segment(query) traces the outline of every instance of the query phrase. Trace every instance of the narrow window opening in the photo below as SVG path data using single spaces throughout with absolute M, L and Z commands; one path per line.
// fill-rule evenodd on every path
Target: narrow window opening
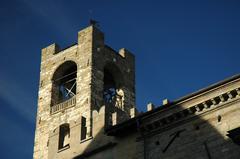
M 63 149 L 64 148 L 69 147 L 70 143 L 70 131 L 69 124 L 64 124 L 60 126 L 59 135 L 59 149 Z
M 85 140 L 87 135 L 87 131 L 86 122 L 86 118 L 84 117 L 82 117 L 81 122 L 81 140 Z
M 222 117 L 220 116 L 222 115 L 218 115 L 217 119 L 219 123 L 220 122 L 221 122 Z
M 119 108 L 123 110 L 124 106 L 124 102 L 125 98 L 124 99 L 123 82 L 123 77 L 121 72 L 115 65 L 111 64 L 108 64 L 104 69 L 104 78 L 103 95 L 103 99 L 105 103 L 110 103 Z
M 104 97 L 104 101 L 107 103 L 111 103 L 115 101 L 116 91 L 116 86 L 115 81 L 112 75 L 109 71 L 105 69 L 104 72 L 104 95 L 103 93 Z

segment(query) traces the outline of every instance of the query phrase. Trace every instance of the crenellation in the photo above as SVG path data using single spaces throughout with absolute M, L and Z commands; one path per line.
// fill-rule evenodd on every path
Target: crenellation
M 134 107 L 130 109 L 130 118 L 132 118 L 136 117 L 138 113 L 136 108 Z
M 155 107 L 153 103 L 148 103 L 147 106 L 147 111 L 150 111 L 154 109 Z
M 138 113 L 135 104 L 135 56 L 124 47 L 117 52 L 104 42 L 104 34 L 96 25 L 92 24 L 90 26 L 78 32 L 77 43 L 61 50 L 57 44 L 53 44 L 43 49 L 42 50 L 42 57 L 39 86 L 38 109 L 36 121 L 36 127 L 33 159 L 60 159 L 75 158 L 73 159 L 86 158 L 92 159 L 99 158 L 120 159 L 124 158 L 135 159 L 161 158 L 166 159 L 193 158 L 209 158 L 209 153 L 212 158 L 234 159 L 238 159 L 240 155 L 239 147 L 237 147 L 238 139 L 232 132 L 240 128 L 239 120 L 240 112 L 239 106 L 240 98 L 240 76 L 236 76 L 186 96 L 175 101 L 163 100 L 161 106 L 156 107 L 151 103 L 147 104 L 147 113 Z
M 131 61 L 135 58 L 133 54 L 128 50 L 126 48 L 121 48 L 118 52 L 120 56 L 121 54 L 121 57 L 125 58 L 127 60 Z
M 60 48 L 58 44 L 54 43 L 42 49 L 42 57 L 41 61 L 43 62 L 49 58 L 50 58 L 60 50 Z

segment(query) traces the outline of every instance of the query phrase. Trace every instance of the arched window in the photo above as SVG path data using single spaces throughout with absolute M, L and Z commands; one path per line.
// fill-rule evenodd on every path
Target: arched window
M 70 128 L 68 123 L 66 123 L 61 125 L 60 124 L 59 133 L 59 143 L 58 148 L 61 149 L 68 147 L 69 147 L 70 141 Z
M 71 61 L 67 61 L 58 67 L 53 76 L 52 80 L 53 84 L 52 91 L 52 105 L 54 105 L 65 101 L 75 96 L 76 92 L 76 84 L 77 70 L 77 66 L 75 62 Z
M 118 107 L 122 109 L 123 107 L 124 97 L 124 93 L 122 88 L 123 86 L 123 77 L 120 70 L 113 64 L 109 63 L 111 64 L 107 64 L 104 68 L 104 89 L 103 94 L 104 102 L 107 103 L 111 103 Z

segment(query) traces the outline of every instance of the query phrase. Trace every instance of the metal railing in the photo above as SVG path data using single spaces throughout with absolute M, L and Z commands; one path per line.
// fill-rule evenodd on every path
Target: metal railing
M 76 96 L 73 97 L 61 103 L 55 105 L 51 107 L 50 113 L 53 114 L 57 113 L 68 108 L 72 107 L 76 105 Z

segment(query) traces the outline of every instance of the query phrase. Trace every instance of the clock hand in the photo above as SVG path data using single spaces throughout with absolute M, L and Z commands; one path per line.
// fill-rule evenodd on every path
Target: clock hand
M 180 132 L 181 133 L 186 130 L 180 130 L 176 132 L 170 135 L 170 136 L 174 136 L 173 137 L 169 142 L 166 147 L 161 151 L 164 153 L 165 153 L 169 147 L 173 142 L 176 138 L 180 136 Z

